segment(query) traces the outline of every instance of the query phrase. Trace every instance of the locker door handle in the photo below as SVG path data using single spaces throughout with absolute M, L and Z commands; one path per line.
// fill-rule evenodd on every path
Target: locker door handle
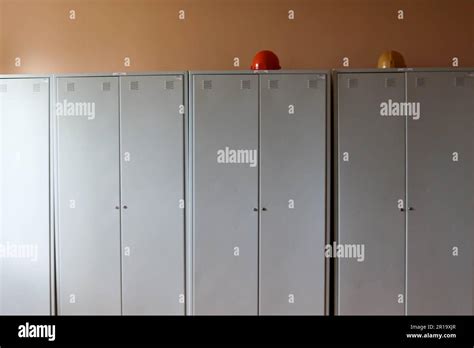
M 263 207 L 265 208 L 262 208 L 262 211 L 267 211 L 267 208 Z
M 118 210 L 121 208 L 119 206 L 115 206 L 115 209 Z
M 258 211 L 258 208 L 253 208 L 253 211 L 256 212 Z
M 414 211 L 415 209 L 413 207 L 409 207 L 408 211 L 409 210 L 410 211 Z
M 124 204 L 123 209 L 128 209 L 128 207 L 129 206 L 125 205 Z
M 403 208 L 398 209 L 402 212 L 404 212 L 406 210 Z

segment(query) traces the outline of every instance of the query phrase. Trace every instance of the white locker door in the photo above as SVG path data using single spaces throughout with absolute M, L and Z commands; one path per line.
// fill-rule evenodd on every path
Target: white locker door
M 58 199 L 57 212 L 59 216 L 58 233 L 58 276 L 59 314 L 111 315 L 121 313 L 120 224 L 119 167 L 119 102 L 118 77 L 88 77 L 68 78 L 57 79 L 58 167 Z
M 49 163 L 49 112 L 50 98 L 48 78 L 23 78 L 19 79 L 0 79 L 0 315 L 50 315 L 50 198 Z

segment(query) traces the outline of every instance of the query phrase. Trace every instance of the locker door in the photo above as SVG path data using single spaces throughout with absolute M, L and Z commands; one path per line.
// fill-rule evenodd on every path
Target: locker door
M 260 160 L 261 184 L 260 275 L 260 313 L 265 315 L 272 314 L 324 314 L 325 286 L 325 265 L 324 248 L 325 244 L 326 152 L 326 75 L 261 75 L 260 91 L 261 99 L 261 156 Z
M 472 265 L 474 189 L 472 182 L 474 171 L 474 73 L 452 72 L 417 72 L 408 74 L 408 98 L 410 102 L 420 103 L 421 115 L 418 120 L 408 119 L 408 198 L 409 206 L 414 209 L 408 212 L 408 222 L 407 241 L 408 251 L 407 308 L 408 314 L 419 315 L 451 315 L 472 314 L 473 310 Z
M 0 242 L 2 250 L 0 257 L 0 315 L 50 315 L 50 229 L 49 225 L 50 213 L 49 156 L 49 78 L 0 79 Z
M 58 177 L 59 249 L 58 260 L 59 314 L 88 314 L 93 315 L 121 313 L 120 280 L 120 227 L 119 172 L 119 106 L 118 77 L 83 77 L 79 78 L 57 78 L 57 103 L 56 107 L 58 130 Z
M 338 313 L 345 315 L 396 315 L 404 314 L 405 262 L 405 213 L 399 209 L 399 200 L 405 200 L 405 116 L 382 116 L 384 103 L 405 101 L 404 77 L 402 73 L 338 74 L 338 208 L 338 242 L 344 249 L 344 257 L 337 258 Z
M 257 314 L 258 276 L 258 212 L 254 211 L 258 202 L 258 169 L 256 152 L 258 147 L 258 77 L 253 75 L 199 75 L 193 77 L 194 155 L 194 314 Z
M 123 306 L 123 314 L 148 314 L 161 315 L 184 314 L 184 122 L 184 114 L 180 113 L 180 105 L 184 105 L 183 84 L 183 75 L 175 76 L 130 76 L 121 78 L 121 112 L 122 222 L 123 260 L 122 264 Z

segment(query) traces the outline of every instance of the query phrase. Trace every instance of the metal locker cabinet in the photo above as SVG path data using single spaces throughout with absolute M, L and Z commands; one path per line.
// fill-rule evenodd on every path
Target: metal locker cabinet
M 305 314 L 324 314 L 325 306 L 325 260 L 324 253 L 326 226 L 326 74 L 269 74 L 260 76 L 260 94 L 261 142 L 260 173 L 261 177 L 260 280 L 260 314 L 266 315 Z
M 253 210 L 258 207 L 258 166 L 251 163 L 218 163 L 218 151 L 243 150 L 257 151 L 258 145 L 258 76 L 247 74 L 192 75 L 193 129 L 194 198 L 193 229 L 193 314 L 257 314 L 258 278 L 258 212 Z M 231 162 L 231 156 L 223 158 L 223 162 Z
M 381 116 L 381 103 L 390 101 L 403 102 L 405 98 L 404 73 L 375 73 L 338 73 L 337 78 L 337 153 L 338 159 L 337 208 L 337 242 L 341 244 L 364 245 L 364 260 L 360 262 L 355 258 L 337 258 L 337 313 L 345 315 L 388 314 L 404 314 L 404 303 L 398 301 L 404 296 L 405 280 L 405 212 L 398 210 L 398 201 L 405 198 L 405 117 Z
M 411 208 L 408 213 L 407 246 L 407 313 L 414 315 L 451 315 L 472 314 L 473 310 L 472 264 L 474 188 L 472 181 L 474 170 L 474 143 L 472 135 L 474 130 L 474 72 L 408 72 L 408 101 L 420 103 L 421 115 L 418 120 L 408 119 L 408 178 L 408 201 Z M 458 256 L 453 256 L 454 247 L 458 247 Z
M 56 109 L 58 133 L 58 173 L 58 272 L 59 314 L 88 314 L 93 315 L 121 313 L 120 254 L 119 144 L 119 104 L 118 77 L 61 77 L 57 79 L 57 105 Z M 64 110 L 58 110 L 61 103 Z
M 51 314 L 50 267 L 50 227 L 49 130 L 50 82 L 48 77 L 32 78 L 22 77 L 6 79 L 0 77 L 0 241 L 3 251 L 0 257 L 0 315 L 47 315 Z
M 122 174 L 121 178 L 122 212 L 122 278 L 123 314 L 145 314 L 168 315 L 185 313 L 184 296 L 184 143 L 184 74 L 159 76 L 133 76 L 121 77 L 121 162 Z

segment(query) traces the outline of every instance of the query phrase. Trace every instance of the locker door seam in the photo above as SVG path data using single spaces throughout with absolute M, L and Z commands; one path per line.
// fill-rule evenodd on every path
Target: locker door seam
M 408 198 L 409 200 L 408 191 L 408 117 L 405 117 L 405 130 L 404 134 L 405 146 L 405 205 L 405 256 L 405 286 L 404 290 L 405 294 L 404 303 L 404 315 L 406 316 L 408 313 L 408 265 L 408 211 L 409 205 Z M 408 101 L 408 72 L 404 72 L 404 82 L 405 91 L 404 95 L 405 103 L 409 102 Z
M 187 138 L 188 131 L 187 124 L 188 116 L 186 87 L 187 85 L 187 76 L 185 73 L 181 75 L 183 83 L 181 90 L 181 99 L 184 106 L 184 113 L 181 125 L 183 137 L 182 142 L 183 149 L 182 154 L 183 169 L 182 174 L 183 174 L 182 181 L 183 186 L 182 189 L 182 193 L 184 201 L 184 209 L 182 218 L 183 224 L 182 234 L 183 238 L 182 248 L 183 264 L 183 269 L 182 267 L 183 275 L 183 286 L 181 290 L 184 296 L 184 308 L 181 314 L 185 316 L 186 314 L 187 301 L 186 290 L 187 285 L 186 272 L 186 267 L 187 259 L 186 248 L 187 238 L 186 234 L 187 226 L 187 202 L 188 198 L 187 191 L 187 162 L 188 155 L 187 146 L 188 136 Z
M 260 315 L 261 310 L 260 305 L 261 307 L 261 278 L 260 280 L 261 274 L 261 221 L 262 217 L 261 210 L 261 179 L 262 166 L 261 159 L 262 155 L 261 142 L 261 134 L 262 112 L 261 108 L 262 104 L 261 97 L 261 81 L 262 75 L 259 74 L 258 77 L 257 100 L 258 104 L 257 109 L 258 114 L 257 117 L 258 123 L 257 140 L 258 152 L 257 193 L 257 205 L 258 209 L 257 222 L 257 315 Z
M 118 194 L 119 206 L 119 249 L 120 271 L 120 313 L 123 317 L 124 313 L 123 308 L 123 261 L 122 257 L 123 251 L 122 219 L 122 168 L 123 170 L 122 163 L 122 109 L 122 77 L 118 77 L 118 92 L 117 90 L 118 96 L 118 146 L 119 166 L 118 170 L 119 180 Z
M 61 306 L 60 297 L 61 293 L 60 288 L 61 280 L 60 282 L 61 274 L 60 268 L 61 263 L 61 259 L 60 238 L 60 211 L 61 211 L 59 203 L 60 197 L 60 185 L 59 170 L 60 166 L 59 147 L 59 121 L 58 121 L 55 108 L 53 112 L 55 121 L 55 132 L 54 136 L 55 148 L 54 150 L 55 154 L 55 189 L 55 225 L 55 233 L 56 237 L 55 244 L 56 253 L 55 251 L 56 261 L 56 277 L 55 281 L 56 285 L 56 303 L 57 305 L 56 310 L 56 314 L 60 316 L 61 310 Z M 54 87 L 54 99 L 56 102 L 59 98 L 59 77 L 54 77 L 55 84 Z

